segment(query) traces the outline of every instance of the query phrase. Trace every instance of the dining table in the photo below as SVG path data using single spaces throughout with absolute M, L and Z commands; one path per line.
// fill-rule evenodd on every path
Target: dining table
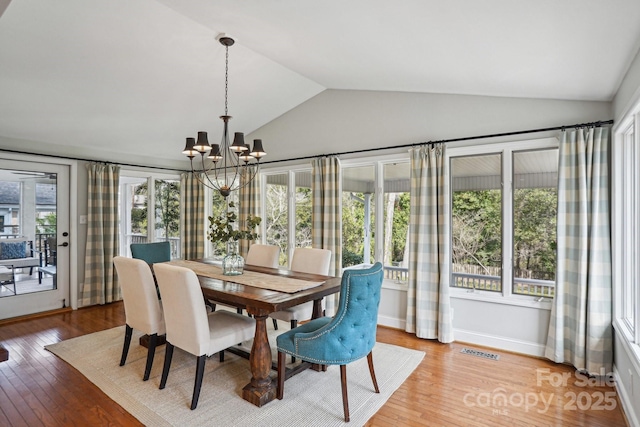
M 271 313 L 313 301 L 313 319 L 322 316 L 322 298 L 339 292 L 342 278 L 336 277 L 296 272 L 280 268 L 272 268 L 244 265 L 244 274 L 236 276 L 223 276 L 218 261 L 211 259 L 200 259 L 198 260 L 173 260 L 170 264 L 186 267 L 195 272 L 199 280 L 204 298 L 222 304 L 244 309 L 255 319 L 255 333 L 249 357 L 251 380 L 243 389 L 241 397 L 259 407 L 276 398 L 276 382 L 271 378 L 272 362 L 272 352 L 267 333 L 267 321 Z

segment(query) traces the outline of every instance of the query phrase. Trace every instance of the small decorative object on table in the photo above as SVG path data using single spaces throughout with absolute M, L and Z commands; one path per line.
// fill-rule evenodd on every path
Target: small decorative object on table
M 255 240 L 260 236 L 253 230 L 262 222 L 260 217 L 249 214 L 243 224 L 238 221 L 234 202 L 229 202 L 226 214 L 219 217 L 209 216 L 209 230 L 208 239 L 213 242 L 222 242 L 227 244 L 227 252 L 223 260 L 222 266 L 224 275 L 239 275 L 243 273 L 244 263 L 244 258 L 239 254 L 238 247 L 238 239 Z M 238 223 L 238 228 L 236 228 L 236 223 Z M 243 226 L 242 229 L 237 229 Z

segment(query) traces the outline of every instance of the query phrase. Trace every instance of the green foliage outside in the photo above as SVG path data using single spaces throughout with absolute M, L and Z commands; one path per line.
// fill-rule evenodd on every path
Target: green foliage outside
M 364 224 L 365 210 L 363 202 L 365 195 L 361 193 L 344 192 L 342 200 L 342 235 L 343 243 L 342 250 L 343 254 L 342 259 L 342 268 L 362 263 L 364 259 L 364 243 L 365 235 Z M 371 248 L 370 259 L 373 259 L 374 253 L 374 237 L 375 217 L 372 203 L 371 210 L 371 229 L 367 231 L 371 234 Z
M 178 181 L 155 180 L 155 194 L 156 229 L 162 229 L 165 238 L 174 237 L 179 237 L 180 226 L 179 222 L 180 218 L 180 186 Z
M 554 188 L 515 189 L 513 202 L 514 266 L 516 277 L 547 280 L 555 280 L 556 258 L 556 238 L 557 192 Z M 453 263 L 463 265 L 477 265 L 488 273 L 489 267 L 500 267 L 502 262 L 502 215 L 501 192 L 497 190 L 485 190 L 481 191 L 458 191 L 453 194 Z
M 410 194 L 406 192 L 404 193 L 399 193 L 397 197 L 394 200 L 392 224 L 392 248 L 391 252 L 392 256 L 391 261 L 392 264 L 398 264 L 409 260 L 404 260 L 407 241 L 407 237 L 410 215 Z M 389 219 L 385 217 L 385 222 Z
M 155 180 L 155 211 L 156 223 L 155 228 L 162 231 L 162 237 L 169 238 L 179 237 L 180 223 L 180 186 L 178 181 Z M 131 230 L 133 234 L 139 234 L 146 235 L 148 223 L 148 187 L 146 181 L 136 186 L 134 190 L 134 195 L 139 196 L 144 196 L 144 202 L 142 206 L 132 206 L 131 213 Z
M 453 244 L 452 256 L 454 264 L 462 264 L 477 265 L 485 269 L 489 267 L 500 267 L 502 263 L 502 231 L 501 194 L 500 190 L 484 190 L 480 191 L 462 191 L 454 192 L 452 200 Z
M 46 214 L 42 217 L 38 217 L 35 219 L 36 223 L 36 234 L 55 234 L 56 232 L 57 221 L 57 217 L 55 212 L 51 212 Z
M 279 265 L 287 265 L 288 243 L 288 214 L 287 187 L 283 185 L 267 184 L 266 205 L 266 220 L 265 235 L 267 244 L 276 245 L 280 247 L 280 252 Z
M 134 190 L 134 195 L 144 197 L 145 202 L 142 207 L 133 205 L 131 209 L 131 233 L 136 234 L 147 235 L 147 210 L 148 212 L 146 200 L 148 191 L 146 182 L 143 184 L 137 185 Z

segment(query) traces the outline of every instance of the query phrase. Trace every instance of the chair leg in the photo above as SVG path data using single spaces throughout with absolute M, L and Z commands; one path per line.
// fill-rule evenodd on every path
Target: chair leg
M 376 378 L 373 363 L 372 350 L 367 356 L 370 374 L 373 382 L 374 388 L 376 393 L 380 393 Z
M 122 354 L 120 364 L 120 366 L 124 366 L 128 353 L 132 336 L 132 333 L 133 329 L 128 325 L 126 325 Z
M 174 347 L 174 346 L 167 341 L 166 346 L 165 358 L 163 368 L 159 389 L 164 389 L 167 381 L 171 363 Z
M 272 317 L 273 327 L 274 325 L 274 330 L 278 330 L 278 326 L 277 319 L 273 318 Z
M 290 321 L 290 328 L 293 329 L 297 327 L 298 320 L 294 319 Z M 293 355 L 291 358 L 291 362 L 294 363 L 295 363 L 296 359 Z
M 224 350 L 221 350 L 219 353 L 219 361 L 220 363 L 224 362 Z
M 144 374 L 143 381 L 148 381 L 154 358 L 156 348 L 157 344 L 157 339 L 158 337 L 157 332 L 149 336 L 148 351 L 146 365 Z
M 344 413 L 345 422 L 350 422 L 348 402 L 347 388 L 347 384 L 346 365 L 340 365 L 340 370 L 342 390 L 343 409 Z
M 238 308 L 236 309 L 237 313 L 238 314 L 243 314 L 243 310 L 242 308 Z
M 277 371 L 277 389 L 276 393 L 279 400 L 283 399 L 284 390 L 285 372 L 285 365 L 286 353 L 282 352 L 278 352 Z
M 198 356 L 197 363 L 196 375 L 195 379 L 193 395 L 191 406 L 191 410 L 194 410 L 197 406 L 200 392 L 202 384 L 205 365 L 206 359 L 206 355 Z

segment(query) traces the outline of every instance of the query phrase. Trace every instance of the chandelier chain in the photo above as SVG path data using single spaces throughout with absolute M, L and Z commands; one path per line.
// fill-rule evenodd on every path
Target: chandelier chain
M 225 59 L 225 116 L 228 115 L 228 73 L 229 51 L 229 47 L 228 45 L 224 47 L 226 52 Z

